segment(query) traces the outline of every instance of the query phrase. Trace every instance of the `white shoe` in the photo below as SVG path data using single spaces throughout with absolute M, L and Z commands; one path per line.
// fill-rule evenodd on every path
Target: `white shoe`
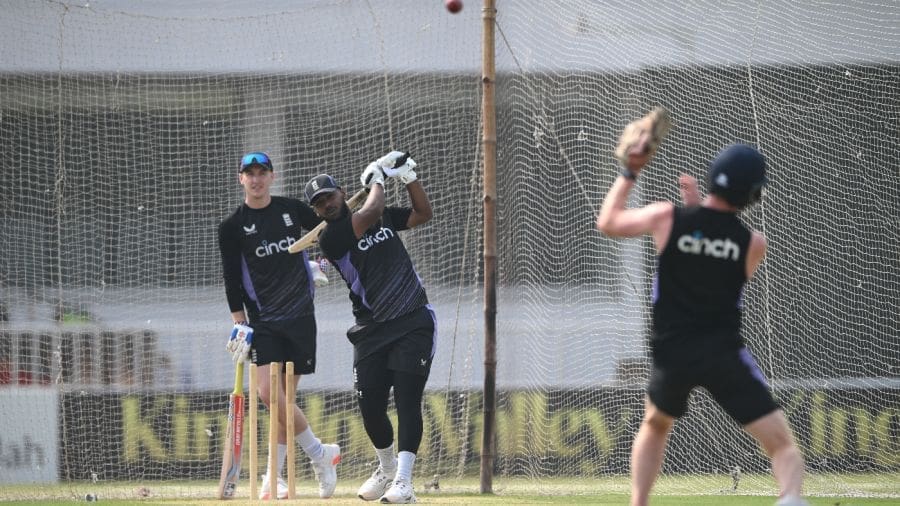
M 401 504 L 417 503 L 412 484 L 410 482 L 394 480 L 390 487 L 380 499 L 380 503 Z
M 775 504 L 775 506 L 811 506 L 808 502 L 802 498 L 798 496 L 784 496 L 779 499 Z
M 380 465 L 373 473 L 370 478 L 366 480 L 359 489 L 357 494 L 359 498 L 368 501 L 377 500 L 383 496 L 392 483 L 394 473 L 387 474 Z
M 259 493 L 259 500 L 271 500 L 270 489 L 270 483 L 268 474 L 263 476 L 262 483 L 262 487 Z M 282 478 L 278 476 L 277 489 L 277 499 L 288 499 L 288 487 L 286 481 Z
M 336 472 L 336 466 L 341 460 L 341 454 L 339 445 L 335 444 L 323 444 L 324 454 L 321 460 L 317 461 L 311 461 L 315 476 L 319 486 L 319 492 L 320 498 L 330 498 L 334 493 L 336 486 L 337 479 Z

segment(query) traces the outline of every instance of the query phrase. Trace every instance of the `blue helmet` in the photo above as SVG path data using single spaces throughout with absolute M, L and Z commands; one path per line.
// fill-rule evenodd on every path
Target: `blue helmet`
M 756 148 L 743 144 L 731 144 L 724 149 L 710 162 L 708 174 L 708 185 L 710 193 L 720 196 L 733 206 L 741 208 L 758 201 L 761 197 L 762 187 L 767 183 L 765 158 Z

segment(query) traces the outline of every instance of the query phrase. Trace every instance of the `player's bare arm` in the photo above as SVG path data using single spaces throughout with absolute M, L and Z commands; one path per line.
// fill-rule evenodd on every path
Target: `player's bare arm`
M 406 187 L 411 203 L 412 211 L 407 222 L 407 227 L 412 228 L 427 222 L 433 217 L 433 213 L 431 205 L 426 193 L 420 181 L 415 181 L 406 185 Z
M 626 209 L 626 201 L 634 182 L 620 175 L 615 182 L 605 198 L 596 222 L 597 229 L 611 237 L 633 237 L 651 233 L 659 251 L 664 246 L 668 239 L 668 235 L 671 230 L 674 205 L 668 202 L 656 202 L 640 208 Z
M 668 111 L 658 107 L 640 119 L 632 122 L 625 127 L 615 150 L 615 155 L 622 168 L 620 175 L 610 189 L 605 198 L 596 222 L 597 229 L 612 237 L 633 237 L 650 233 L 654 238 L 658 251 L 664 247 L 672 227 L 673 205 L 667 202 L 657 202 L 637 209 L 626 209 L 627 198 L 639 174 L 644 167 L 654 156 L 660 143 L 670 129 L 671 121 Z
M 240 311 L 235 311 L 231 313 L 233 322 L 236 323 L 243 322 L 247 322 L 248 320 L 246 313 L 244 310 L 238 310 Z
M 693 207 L 701 204 L 701 197 L 698 186 L 698 182 L 696 178 L 687 174 L 680 174 L 678 180 L 679 189 L 683 205 L 686 207 Z
M 766 253 L 767 247 L 767 241 L 765 237 L 762 233 L 753 231 L 751 237 L 746 258 L 746 276 L 748 280 L 752 277 L 761 263 Z
M 351 220 L 354 232 L 355 238 L 361 238 L 367 230 L 379 220 L 383 213 L 385 205 L 384 180 L 383 175 L 379 168 L 370 165 L 363 173 L 361 177 L 361 182 L 369 188 L 369 193 L 367 198 L 362 207 L 352 215 Z
M 399 180 L 406 187 L 411 202 L 412 212 L 406 224 L 409 229 L 429 221 L 433 215 L 430 202 L 421 184 L 415 171 L 417 164 L 408 152 L 392 151 L 375 162 L 381 168 L 385 177 Z

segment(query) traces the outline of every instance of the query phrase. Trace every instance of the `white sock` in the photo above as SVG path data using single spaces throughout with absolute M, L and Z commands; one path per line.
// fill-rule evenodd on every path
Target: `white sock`
M 314 461 L 318 461 L 322 459 L 324 455 L 324 449 L 319 439 L 314 434 L 310 427 L 307 427 L 307 429 L 299 434 L 295 438 L 296 440 L 307 455 Z
M 395 481 L 403 481 L 411 484 L 411 479 L 414 463 L 417 455 L 408 451 L 401 451 L 398 455 L 398 466 Z
M 397 467 L 397 459 L 394 453 L 394 447 L 392 443 L 391 445 L 383 449 L 375 449 L 380 465 L 387 475 L 395 472 Z
M 286 461 L 287 449 L 287 445 L 279 443 L 277 447 L 277 472 L 276 476 L 281 477 L 283 468 Z

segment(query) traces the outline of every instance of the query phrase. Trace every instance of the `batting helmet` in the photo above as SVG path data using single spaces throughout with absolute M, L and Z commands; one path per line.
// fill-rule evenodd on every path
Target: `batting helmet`
M 755 148 L 744 144 L 732 144 L 724 149 L 710 162 L 708 174 L 709 192 L 723 198 L 730 204 L 738 208 L 742 208 L 757 201 L 761 198 L 761 191 L 767 180 L 765 173 L 766 165 L 764 156 Z

